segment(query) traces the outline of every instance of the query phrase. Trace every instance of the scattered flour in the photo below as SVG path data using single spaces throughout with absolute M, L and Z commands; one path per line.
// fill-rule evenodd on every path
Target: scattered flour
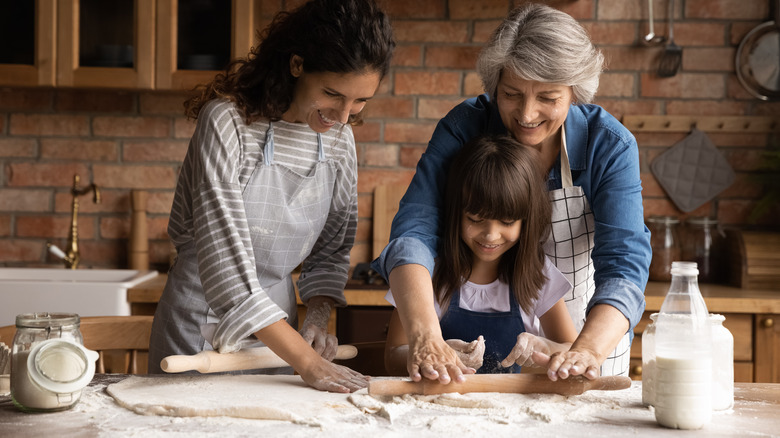
M 648 421 L 653 421 L 652 411 L 641 406 L 641 389 L 637 387 L 622 391 L 591 391 L 579 396 L 568 397 L 548 394 L 513 394 L 485 393 L 429 395 L 410 395 L 390 397 L 372 397 L 364 390 L 351 394 L 320 393 L 311 389 L 307 395 L 331 400 L 336 409 L 315 410 L 308 418 L 300 409 L 294 412 L 303 419 L 288 421 L 276 419 L 262 421 L 232 416 L 240 410 L 224 410 L 224 416 L 198 417 L 184 417 L 137 415 L 125 408 L 121 408 L 112 396 L 106 392 L 106 384 L 85 388 L 81 401 L 70 411 L 90 417 L 90 421 L 101 431 L 101 436 L 166 436 L 199 437 L 254 436 L 258 435 L 295 438 L 313 436 L 336 437 L 368 435 L 386 437 L 408 437 L 411 432 L 420 437 L 467 436 L 515 437 L 520 426 L 525 433 L 549 433 L 553 426 L 557 436 L 579 436 L 581 427 L 595 423 L 607 413 L 632 408 L 632 415 L 638 413 Z M 211 400 L 211 406 L 228 406 L 231 402 L 230 397 L 219 395 Z M 169 391 L 169 405 L 187 400 L 180 391 Z M 244 394 L 232 397 L 242 402 Z M 264 399 L 263 394 L 258 394 L 257 400 Z

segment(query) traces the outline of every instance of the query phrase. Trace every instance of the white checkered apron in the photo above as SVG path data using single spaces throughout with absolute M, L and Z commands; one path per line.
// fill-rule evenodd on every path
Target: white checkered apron
M 586 308 L 595 291 L 594 270 L 591 254 L 594 244 L 595 221 L 587 199 L 581 187 L 573 186 L 570 166 L 566 149 L 565 132 L 562 136 L 561 162 L 562 188 L 548 192 L 552 205 L 552 231 L 549 239 L 544 246 L 545 252 L 550 259 L 572 284 L 574 289 L 563 299 L 579 333 L 586 320 Z M 627 332 L 601 366 L 601 375 L 627 375 L 629 366 L 630 337 Z

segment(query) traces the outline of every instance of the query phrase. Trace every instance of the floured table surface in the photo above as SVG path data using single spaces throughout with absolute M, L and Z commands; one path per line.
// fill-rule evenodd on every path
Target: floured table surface
M 25 414 L 15 409 L 7 396 L 0 396 L 0 429 L 5 437 L 38 437 L 53 434 L 58 437 L 187 436 L 266 436 L 287 437 L 372 435 L 381 436 L 474 436 L 516 437 L 518 432 L 559 437 L 578 437 L 593 435 L 604 437 L 645 436 L 649 437 L 678 436 L 681 432 L 657 426 L 652 409 L 641 405 L 641 382 L 635 382 L 630 389 L 618 391 L 589 391 L 582 395 L 569 397 L 546 394 L 510 394 L 482 393 L 374 398 L 362 390 L 354 394 L 325 393 L 306 387 L 298 376 L 144 376 L 100 375 L 85 390 L 80 402 L 72 410 L 47 414 Z M 780 384 L 737 384 L 735 410 L 714 414 L 712 423 L 701 430 L 684 432 L 685 436 L 780 436 Z M 112 392 L 124 387 L 123 404 L 131 408 L 120 406 L 106 389 Z M 146 388 L 155 386 L 162 390 L 149 392 Z

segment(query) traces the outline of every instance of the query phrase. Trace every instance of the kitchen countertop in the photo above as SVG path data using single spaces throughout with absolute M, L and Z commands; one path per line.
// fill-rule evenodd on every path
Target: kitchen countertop
M 462 436 L 516 436 L 520 429 L 537 436 L 574 437 L 592 436 L 607 437 L 678 437 L 682 435 L 693 437 L 755 436 L 765 437 L 780 436 L 780 384 L 750 383 L 737 383 L 735 389 L 735 405 L 733 411 L 715 412 L 711 423 L 696 431 L 681 431 L 663 428 L 656 423 L 652 409 L 641 405 L 641 382 L 634 382 L 630 389 L 619 391 L 589 391 L 580 396 L 535 395 L 517 397 L 534 397 L 556 410 L 575 413 L 552 421 L 544 415 L 522 415 L 507 417 L 480 414 L 477 409 L 420 406 L 404 411 L 368 413 L 356 410 L 350 421 L 330 423 L 327 427 L 298 424 L 282 421 L 237 419 L 224 417 L 202 418 L 161 417 L 140 415 L 119 406 L 104 392 L 107 385 L 124 379 L 127 375 L 97 375 L 85 390 L 80 402 L 70 410 L 56 413 L 30 414 L 19 411 L 12 405 L 9 396 L 0 396 L 0 429 L 4 436 L 27 437 L 55 436 L 59 438 L 94 436 L 183 436 L 190 437 L 213 436 L 283 436 L 287 437 L 367 435 L 376 436 L 449 436 L 457 430 Z M 346 394 L 332 394 L 334 399 L 348 398 Z
M 743 289 L 731 286 L 701 283 L 699 286 L 709 311 L 715 313 L 761 313 L 780 314 L 780 290 Z M 366 286 L 351 281 L 345 290 L 345 296 L 349 306 L 390 306 L 384 298 L 387 291 L 386 287 Z M 128 289 L 128 301 L 132 303 L 158 303 L 168 275 L 162 274 L 153 279 L 132 288 Z M 645 292 L 646 306 L 646 311 L 659 311 L 670 284 L 664 282 L 648 282 Z

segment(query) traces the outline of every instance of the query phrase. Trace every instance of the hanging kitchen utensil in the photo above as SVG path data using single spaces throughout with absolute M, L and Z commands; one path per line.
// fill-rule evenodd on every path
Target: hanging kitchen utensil
M 680 67 L 682 58 L 682 48 L 674 43 L 673 27 L 674 25 L 674 0 L 669 0 L 668 7 L 669 39 L 661 56 L 657 73 L 662 77 L 671 77 L 676 75 Z
M 654 0 L 648 0 L 648 13 L 649 33 L 643 37 L 643 43 L 648 46 L 654 46 L 662 44 L 665 40 L 664 36 L 655 34 L 654 29 L 654 19 L 653 6 Z
M 677 207 L 684 212 L 690 212 L 712 199 L 732 184 L 735 177 L 734 171 L 706 134 L 694 128 L 689 136 L 679 142 L 653 160 L 651 164 L 651 171 L 660 184 Z
M 735 59 L 735 67 L 738 78 L 746 90 L 756 97 L 762 100 L 780 100 L 780 0 L 774 3 L 773 20 L 761 24 L 749 32 L 743 39 L 738 47 Z

